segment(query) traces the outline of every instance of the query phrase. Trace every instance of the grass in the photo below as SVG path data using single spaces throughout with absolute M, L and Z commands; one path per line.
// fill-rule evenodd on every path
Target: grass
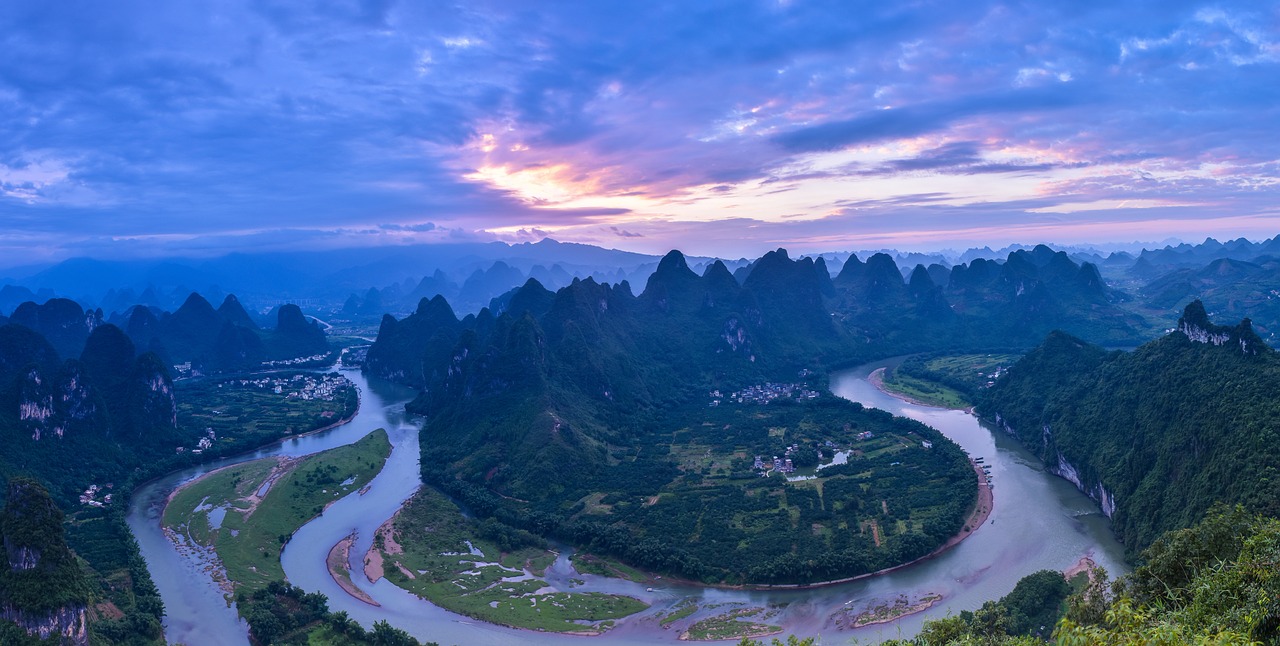
M 967 396 L 955 388 L 941 383 L 963 384 L 965 390 L 975 392 L 986 388 L 998 372 L 1016 362 L 1021 355 L 992 353 L 936 356 L 923 360 L 923 373 L 916 367 L 907 366 L 912 374 L 902 367 L 887 372 L 884 385 L 890 391 L 927 404 L 952 408 L 967 408 L 973 404 Z
M 216 506 L 231 505 L 254 493 L 277 463 L 270 459 L 263 459 L 232 466 L 206 475 L 177 492 L 163 511 L 162 522 L 165 526 L 186 535 L 199 544 L 208 546 L 212 544 L 212 529 L 208 514 Z
M 179 493 L 166 508 L 163 516 L 165 525 L 216 551 L 228 578 L 237 588 L 250 592 L 264 587 L 271 581 L 285 578 L 278 555 L 296 530 L 321 513 L 326 505 L 360 489 L 380 472 L 391 449 L 386 433 L 380 428 L 353 444 L 318 453 L 290 464 L 272 459 L 254 461 L 223 470 L 199 480 Z M 228 509 L 219 529 L 213 529 L 209 521 L 210 507 Z M 275 479 L 260 501 L 255 495 L 262 485 L 274 475 Z
M 947 386 L 904 374 L 899 371 L 895 371 L 887 374 L 883 383 L 886 389 L 901 396 L 930 405 L 955 409 L 967 408 L 972 405 L 961 393 Z
M 741 619 L 758 615 L 765 609 L 756 607 L 736 609 L 696 622 L 681 636 L 687 640 L 700 641 L 721 640 L 758 637 L 778 633 L 783 629 L 779 626 L 751 621 L 739 621 Z
M 662 618 L 660 622 L 661 626 L 665 628 L 676 622 L 693 615 L 699 608 L 697 604 L 690 599 L 686 599 L 679 604 L 668 614 Z
M 646 573 L 625 564 L 618 560 L 586 553 L 578 552 L 571 557 L 571 562 L 577 571 L 586 574 L 592 574 L 607 577 L 624 579 L 640 583 L 647 582 L 650 578 Z
M 395 540 L 403 551 L 383 551 L 385 575 L 390 582 L 449 610 L 485 621 L 521 628 L 557 632 L 600 633 L 612 626 L 613 621 L 647 609 L 648 605 L 631 597 L 594 592 L 584 593 L 543 590 L 548 583 L 530 574 L 539 566 L 544 570 L 556 557 L 554 553 L 543 549 L 528 547 L 504 554 L 495 544 L 477 537 L 475 522 L 465 517 L 454 503 L 432 488 L 424 487 L 402 510 L 395 524 Z

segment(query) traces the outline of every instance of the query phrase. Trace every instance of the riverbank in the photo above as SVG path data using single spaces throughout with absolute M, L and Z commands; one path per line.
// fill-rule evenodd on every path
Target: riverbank
M 885 381 L 885 376 L 887 368 L 882 367 L 875 370 L 868 375 L 867 380 L 880 391 L 893 397 L 914 405 L 935 408 L 949 408 L 953 410 L 969 410 L 964 408 L 952 408 L 940 405 L 935 402 L 926 401 L 916 398 L 894 389 L 888 386 Z
M 353 532 L 336 544 L 331 549 L 326 559 L 326 564 L 329 572 L 334 581 L 348 594 L 364 602 L 376 607 L 382 607 L 379 603 L 361 589 L 355 586 L 350 577 L 350 571 L 349 560 L 351 551 L 357 534 Z
M 186 483 L 171 495 L 161 513 L 163 527 L 186 536 L 188 540 L 213 551 L 227 580 L 237 589 L 258 590 L 273 581 L 286 579 L 279 555 L 296 531 L 327 508 L 332 502 L 356 491 L 374 479 L 393 450 L 385 431 L 378 428 L 354 443 L 300 458 L 273 456 L 216 469 Z

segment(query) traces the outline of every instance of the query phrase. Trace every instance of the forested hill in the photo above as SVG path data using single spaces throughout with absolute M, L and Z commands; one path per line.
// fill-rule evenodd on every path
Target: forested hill
M 581 279 L 553 294 L 532 280 L 504 301 L 505 310 L 458 319 L 442 297 L 425 302 L 405 320 L 385 319 L 366 363 L 368 371 L 418 383 L 423 391 L 408 409 L 426 416 L 421 442 L 423 479 L 465 502 L 479 517 L 496 519 L 512 537 L 524 530 L 623 559 L 635 566 L 703 581 L 797 583 L 854 576 L 922 557 L 962 530 L 977 497 L 975 473 L 960 448 L 933 429 L 825 394 L 824 369 L 866 347 L 834 321 L 824 302 L 832 280 L 822 263 L 776 251 L 760 259 L 741 285 L 721 262 L 697 275 L 677 251 L 665 257 L 639 297 L 624 283 L 614 286 Z M 814 483 L 793 486 L 784 476 L 797 465 L 811 470 L 840 447 L 849 457 L 845 466 L 825 470 Z
M 1235 326 L 1212 325 L 1199 300 L 1187 306 L 1176 330 L 1131 352 L 1109 352 L 1062 333 L 1054 333 L 1000 378 L 977 409 L 1039 455 L 1051 470 L 1072 480 L 1102 505 L 1131 555 L 1151 544 L 1162 532 L 1194 525 L 1215 502 L 1237 503 L 1270 516 L 1280 515 L 1280 377 L 1280 357 L 1255 335 L 1247 318 Z
M 0 561 L 0 642 L 7 644 L 36 642 L 25 633 L 31 632 L 52 642 L 71 644 L 88 644 L 87 606 L 91 596 L 85 577 L 65 540 L 62 513 L 37 481 L 17 477 L 8 483 L 5 505 L 0 517 L 0 542 L 4 547 Z M 5 621 L 17 622 L 23 629 L 15 629 Z
M 810 259 L 792 260 L 782 251 L 767 257 L 742 287 L 719 262 L 699 277 L 676 251 L 664 259 L 640 296 L 633 295 L 627 282 L 614 286 L 581 279 L 553 294 L 531 280 L 508 300 L 507 309 L 496 316 L 486 310 L 458 321 L 443 298 L 425 301 L 415 314 L 399 322 L 387 316 L 368 357 L 367 370 L 420 385 L 424 390 L 409 409 L 427 415 L 431 446 L 447 445 L 456 449 L 447 459 L 470 474 L 480 474 L 502 493 L 525 499 L 547 496 L 608 461 L 608 446 L 626 445 L 651 424 L 655 411 L 691 405 L 704 406 L 710 390 L 756 383 L 769 374 L 787 374 L 794 380 L 800 369 L 816 369 L 841 356 L 848 342 L 822 306 L 820 274 Z M 782 281 L 804 300 L 788 308 L 778 304 L 786 295 Z
M 955 267 L 917 267 L 907 280 L 891 257 L 876 253 L 864 262 L 852 256 L 834 278 L 823 260 L 793 259 L 782 249 L 766 254 L 735 276 L 719 261 L 697 275 L 677 250 L 664 257 L 638 297 L 627 282 L 611 285 L 580 279 L 554 293 L 533 280 L 476 314 L 460 319 L 445 298 L 423 299 L 415 312 L 401 321 L 385 315 L 364 369 L 372 374 L 416 386 L 423 391 L 409 409 L 428 416 L 428 431 L 443 434 L 430 445 L 446 442 L 459 454 L 440 458 L 483 479 L 487 485 L 516 498 L 542 497 L 576 477 L 561 465 L 589 469 L 607 460 L 609 446 L 628 442 L 651 423 L 655 412 L 702 402 L 712 389 L 732 390 L 766 380 L 793 381 L 802 370 L 817 371 L 906 352 L 952 348 L 1030 347 L 1056 326 L 1109 342 L 1139 339 L 1143 325 L 1114 306 L 1116 295 L 1103 284 L 1095 268 L 1043 247 L 1012 253 L 1004 263 L 979 260 Z

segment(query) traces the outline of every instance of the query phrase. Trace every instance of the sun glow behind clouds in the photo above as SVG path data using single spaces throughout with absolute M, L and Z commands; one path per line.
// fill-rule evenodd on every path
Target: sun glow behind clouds
M 386 223 L 439 222 L 449 233 L 414 231 L 414 235 L 544 235 L 658 251 L 677 246 L 695 253 L 718 237 L 752 241 L 725 253 L 748 255 L 783 245 L 939 240 L 948 243 L 963 236 L 1035 237 L 1065 243 L 1150 220 L 1148 239 L 1198 234 L 1217 216 L 1216 238 L 1258 232 L 1280 202 L 1280 25 L 1269 5 L 1232 0 L 1155 4 L 1125 0 L 1082 7 L 1072 3 L 740 3 L 727 8 L 656 1 L 522 5 L 476 0 L 460 3 L 334 3 L 323 13 L 279 3 L 269 11 L 233 3 L 212 15 L 176 2 L 153 6 L 55 3 L 0 13 L 0 31 L 11 45 L 0 59 L 0 110 L 13 131 L 0 142 L 0 249 L 17 239 L 65 245 L 77 235 L 138 246 L 172 232 L 218 240 L 257 227 L 349 235 Z M 409 233 L 380 231 L 379 240 Z

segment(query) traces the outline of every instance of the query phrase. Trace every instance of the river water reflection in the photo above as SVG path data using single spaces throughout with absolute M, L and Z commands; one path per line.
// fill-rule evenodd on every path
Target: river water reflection
M 1108 523 L 1095 505 L 1064 480 L 1046 473 L 1037 459 L 1006 435 L 992 431 L 964 412 L 913 405 L 879 392 L 865 377 L 888 361 L 832 374 L 831 389 L 837 395 L 930 424 L 990 466 L 995 485 L 995 508 L 986 524 L 958 546 L 930 560 L 878 577 L 839 585 L 803 590 L 742 591 L 679 585 L 646 585 L 574 573 L 565 555 L 547 572 L 548 585 L 567 591 L 570 577 L 588 581 L 572 590 L 628 593 L 653 605 L 648 611 L 621 621 L 616 628 L 601 637 L 574 637 L 515 630 L 486 624 L 439 609 L 382 580 L 372 585 L 363 574 L 361 560 L 376 530 L 418 486 L 418 424 L 404 416 L 403 405 L 412 392 L 347 371 L 362 393 L 362 409 L 351 423 L 327 432 L 291 440 L 245 456 L 172 474 L 139 489 L 131 504 L 129 521 L 167 606 L 166 635 L 169 640 L 197 644 L 247 643 L 246 629 L 202 570 L 200 560 L 179 554 L 160 531 L 158 517 L 163 501 L 174 488 L 219 466 L 272 455 L 303 455 L 352 442 L 375 428 L 386 427 L 394 447 L 391 458 L 365 495 L 344 498 L 298 532 L 282 554 L 285 572 L 294 585 L 329 596 L 331 610 L 344 610 L 366 627 L 384 619 L 422 639 L 447 644 L 600 644 L 610 646 L 678 641 L 678 631 L 662 629 L 655 616 L 689 596 L 711 603 L 787 604 L 771 621 L 800 636 L 822 635 L 824 643 L 873 643 L 881 639 L 915 635 L 924 620 L 970 610 L 1008 593 L 1020 578 L 1039 569 L 1063 570 L 1086 555 L 1113 574 L 1125 571 L 1122 547 L 1112 538 Z M 928 610 L 892 623 L 841 631 L 827 620 L 843 608 L 903 594 L 913 598 L 929 593 L 942 594 L 942 601 Z M 382 605 L 375 607 L 351 597 L 339 588 L 325 569 L 325 558 L 331 546 L 354 530 L 358 537 L 352 556 L 352 580 Z

